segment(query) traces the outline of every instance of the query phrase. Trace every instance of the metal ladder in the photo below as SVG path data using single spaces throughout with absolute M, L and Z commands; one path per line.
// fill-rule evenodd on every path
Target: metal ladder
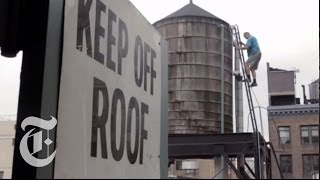
M 262 177 L 261 160 L 260 150 L 263 149 L 259 146 L 261 145 L 259 141 L 260 139 L 260 134 L 258 128 L 254 109 L 251 92 L 251 89 L 248 81 L 245 81 L 245 85 L 248 102 L 253 129 L 253 131 L 255 135 L 256 144 L 255 149 L 257 153 L 258 156 L 256 156 L 257 160 L 255 164 L 255 178 L 259 179 L 263 179 L 260 177 Z M 241 40 L 238 26 L 236 25 L 232 25 L 234 26 L 230 26 L 231 33 L 233 37 L 234 42 L 236 46 L 241 47 Z M 273 147 L 271 143 L 269 142 L 265 144 L 270 146 L 270 150 L 273 154 L 268 155 L 268 161 L 270 161 L 272 155 L 275 159 L 275 163 L 276 161 L 277 168 L 280 174 L 280 178 L 283 179 L 283 175 L 281 171 L 277 156 L 276 155 Z M 242 76 L 243 77 L 247 79 L 248 78 L 245 71 L 245 63 L 244 54 L 242 49 L 236 49 L 236 51 L 239 51 L 239 57 L 241 66 Z M 267 176 L 267 177 L 272 178 L 271 175 L 271 169 L 269 169 L 270 171 Z
M 245 85 L 245 88 L 248 102 L 251 120 L 253 128 L 254 139 L 256 140 L 255 148 L 257 155 L 255 158 L 256 159 L 255 168 L 255 175 L 257 179 L 261 179 L 262 171 L 261 167 L 260 142 L 260 134 L 257 127 L 257 124 L 252 97 L 250 85 L 248 81 L 244 81 Z M 237 43 L 234 45 L 241 48 L 241 40 L 238 26 L 236 25 L 232 25 L 234 26 L 230 26 L 230 28 L 233 38 L 233 43 Z M 236 49 L 239 53 L 240 64 L 241 68 L 242 75 L 245 79 L 249 79 L 248 78 L 245 71 L 245 62 L 243 50 L 241 49 L 236 48 Z
M 246 93 L 249 107 L 251 119 L 252 120 L 253 132 L 258 132 L 257 125 L 257 123 L 254 108 L 252 98 L 251 90 L 250 85 L 248 81 L 243 82 L 245 83 Z M 236 43 L 236 46 L 241 47 L 241 40 L 238 26 L 237 25 L 233 25 L 232 27 L 231 25 L 231 29 L 234 41 L 233 43 Z M 241 63 L 242 77 L 244 77 L 246 79 L 248 78 L 245 71 L 245 63 L 244 54 L 242 49 L 236 49 L 236 51 L 239 51 L 240 65 Z

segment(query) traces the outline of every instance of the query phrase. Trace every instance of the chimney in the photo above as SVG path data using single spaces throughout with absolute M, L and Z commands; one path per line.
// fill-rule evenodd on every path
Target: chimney
M 305 94 L 305 87 L 306 86 L 302 85 L 303 91 L 303 100 L 304 104 L 308 104 L 308 101 Z

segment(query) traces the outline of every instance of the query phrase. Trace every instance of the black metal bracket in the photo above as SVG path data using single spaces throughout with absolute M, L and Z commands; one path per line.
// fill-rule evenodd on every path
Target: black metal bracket
M 174 162 L 175 159 L 208 159 L 223 156 L 226 162 L 231 168 L 239 178 L 249 177 L 248 173 L 241 173 L 241 170 L 236 168 L 233 164 L 228 158 L 237 158 L 243 155 L 247 158 L 255 158 L 256 162 L 258 157 L 256 148 L 257 148 L 257 133 L 230 133 L 228 134 L 170 134 L 168 140 L 168 147 L 169 165 Z M 265 150 L 261 150 L 261 148 L 266 148 L 266 142 L 263 137 L 259 133 L 260 151 L 262 153 L 266 152 Z M 255 174 L 246 162 L 246 166 L 254 177 L 258 174 L 256 172 Z M 270 161 L 267 160 L 267 165 Z

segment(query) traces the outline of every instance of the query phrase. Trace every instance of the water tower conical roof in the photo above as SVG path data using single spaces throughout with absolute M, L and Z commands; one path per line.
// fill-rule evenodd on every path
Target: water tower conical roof
M 188 4 L 176 11 L 171 14 L 160 20 L 158 21 L 166 20 L 164 19 L 174 18 L 190 16 L 203 17 L 211 18 L 217 20 L 219 20 L 225 22 L 225 21 L 214 15 L 201 8 L 190 1 L 190 3 Z

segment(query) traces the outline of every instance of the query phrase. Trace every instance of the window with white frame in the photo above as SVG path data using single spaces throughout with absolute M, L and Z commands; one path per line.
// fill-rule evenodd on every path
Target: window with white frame
M 288 126 L 279 126 L 278 131 L 279 129 L 279 140 L 281 145 L 287 144 L 291 144 L 290 131 L 290 127 Z
M 301 135 L 301 143 L 304 144 L 319 144 L 319 126 L 317 125 L 312 125 L 310 126 L 302 126 L 300 127 Z

